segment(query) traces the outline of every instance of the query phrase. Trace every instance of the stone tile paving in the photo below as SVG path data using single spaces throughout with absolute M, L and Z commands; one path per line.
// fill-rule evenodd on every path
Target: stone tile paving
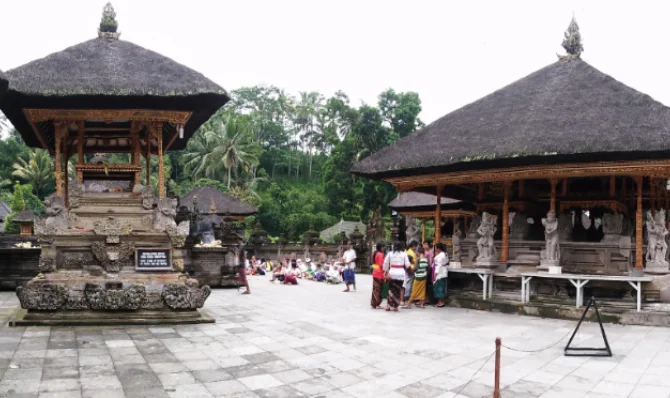
M 416 308 L 395 313 L 369 309 L 370 276 L 358 276 L 359 292 L 343 294 L 342 287 L 303 281 L 299 286 L 282 286 L 269 283 L 264 277 L 251 277 L 252 295 L 239 295 L 236 290 L 214 290 L 205 308 L 218 322 L 210 325 L 51 328 L 47 327 L 11 328 L 5 323 L 18 302 L 12 292 L 0 292 L 0 316 L 5 325 L 0 330 L 0 396 L 25 397 L 310 397 L 331 398 L 374 397 L 450 398 L 491 396 L 494 377 L 494 338 L 500 336 L 506 346 L 537 352 L 502 351 L 502 394 L 503 398 L 548 397 L 670 397 L 670 328 L 606 325 L 614 358 L 586 358 L 564 357 L 562 351 L 574 321 L 551 320 L 457 309 Z M 577 343 L 584 346 L 601 345 L 598 327 L 587 323 L 578 335 Z

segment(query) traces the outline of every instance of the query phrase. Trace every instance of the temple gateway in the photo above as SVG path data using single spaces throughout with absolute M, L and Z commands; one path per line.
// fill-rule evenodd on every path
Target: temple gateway
M 119 38 L 113 9 L 108 3 L 96 38 L 8 71 L 9 90 L 0 103 L 0 107 L 30 147 L 47 149 L 55 159 L 56 193 L 46 200 L 46 221 L 34 224 L 41 247 L 39 266 L 41 274 L 16 290 L 21 304 L 28 311 L 18 324 L 45 324 L 175 322 L 213 322 L 199 312 L 211 290 L 183 272 L 192 260 L 186 242 L 195 220 L 186 208 L 178 225 L 175 221 L 178 200 L 166 194 L 163 158 L 166 151 L 183 148 L 196 129 L 230 99 L 225 90 L 199 73 L 161 55 Z M 107 153 L 129 153 L 126 164 L 109 163 L 105 157 Z M 67 164 L 72 158 L 76 175 L 73 181 L 66 182 Z M 151 173 L 151 162 L 157 162 L 157 176 Z
M 625 277 L 654 275 L 654 283 L 645 284 L 645 296 L 650 302 L 664 296 L 666 274 L 670 273 L 667 224 L 669 204 L 668 181 L 670 174 L 670 108 L 606 75 L 582 60 L 580 45 L 575 48 L 567 46 L 568 54 L 557 61 L 489 95 L 450 113 L 411 135 L 359 162 L 352 169 L 353 174 L 391 183 L 400 193 L 417 192 L 431 195 L 434 203 L 429 207 L 424 203 L 411 212 L 412 203 L 391 205 L 402 212 L 424 219 L 432 215 L 435 231 L 434 240 L 450 242 L 454 225 L 468 221 L 459 231 L 458 259 L 451 258 L 465 267 L 481 269 L 490 268 L 504 276 L 550 270 L 555 274 L 622 277 L 612 297 L 627 297 Z M 472 208 L 448 202 L 445 206 L 444 197 L 471 204 Z M 444 231 L 446 214 L 451 218 L 448 231 Z M 474 210 L 473 217 L 463 210 Z M 643 283 L 653 278 L 635 280 Z

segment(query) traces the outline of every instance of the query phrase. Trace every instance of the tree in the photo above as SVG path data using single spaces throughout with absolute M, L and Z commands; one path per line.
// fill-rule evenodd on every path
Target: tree
M 421 110 L 421 102 L 417 93 L 411 92 L 401 93 L 397 93 L 392 89 L 388 89 L 379 95 L 378 106 L 384 120 L 397 135 L 401 138 L 406 136 L 413 132 L 419 127 L 424 126 L 418 117 Z
M 29 152 L 27 161 L 22 158 L 18 158 L 18 163 L 14 163 L 12 167 L 14 168 L 12 175 L 18 177 L 32 185 L 35 195 L 42 198 L 42 194 L 47 186 L 54 180 L 54 173 L 52 167 L 52 161 L 48 152 L 42 149 L 36 149 Z
M 247 120 L 242 117 L 232 115 L 225 118 L 225 121 L 221 123 L 219 131 L 210 131 L 205 134 L 218 143 L 213 153 L 212 162 L 212 166 L 222 165 L 226 169 L 227 175 L 227 187 L 231 188 L 231 174 L 235 174 L 236 179 L 238 177 L 240 170 L 247 171 L 252 167 L 257 165 L 262 151 L 261 147 L 255 142 L 251 128 Z
M 20 228 L 17 224 L 13 222 L 14 218 L 25 209 L 25 201 L 23 195 L 23 191 L 19 182 L 17 180 L 14 186 L 14 191 L 11 202 L 10 207 L 12 211 L 7 217 L 5 221 L 4 231 L 7 233 L 15 233 L 19 232 Z
M 581 41 L 581 35 L 579 31 L 579 27 L 573 15 L 570 23 L 568 28 L 564 34 L 564 39 L 562 43 L 562 47 L 567 51 L 569 57 L 576 58 L 580 58 L 580 56 L 583 51 L 583 47 Z

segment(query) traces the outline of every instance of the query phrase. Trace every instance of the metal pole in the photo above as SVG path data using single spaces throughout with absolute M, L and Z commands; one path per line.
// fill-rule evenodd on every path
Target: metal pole
M 496 346 L 495 359 L 495 374 L 494 387 L 493 398 L 500 398 L 500 373 L 501 339 L 500 337 L 497 337 L 495 341 Z

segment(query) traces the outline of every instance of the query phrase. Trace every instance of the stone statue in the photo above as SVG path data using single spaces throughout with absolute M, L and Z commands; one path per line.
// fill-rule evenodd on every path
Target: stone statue
M 469 232 L 468 233 L 467 238 L 478 238 L 478 232 L 477 232 L 481 223 L 481 216 L 477 215 L 476 215 L 472 217 L 470 224 Z
M 461 248 L 460 241 L 462 237 L 461 225 L 460 221 L 456 221 L 455 231 L 452 236 L 453 256 L 453 263 L 461 263 Z
M 381 206 L 379 206 L 373 216 L 374 222 L 374 242 L 376 243 L 385 241 L 386 238 L 384 221 L 382 215 L 382 211 Z
M 141 190 L 142 204 L 144 209 L 149 210 L 153 208 L 154 195 L 153 188 L 150 186 L 144 186 Z M 193 211 L 197 213 L 197 209 L 193 209 L 195 210 Z
M 178 199 L 164 198 L 158 201 L 158 207 L 154 218 L 153 229 L 163 231 L 169 226 L 176 227 L 175 217 L 176 215 L 176 210 L 178 203 Z
M 652 217 L 651 212 L 647 213 L 647 219 L 646 223 L 648 238 L 648 244 L 646 256 L 646 272 L 655 273 L 667 273 L 669 264 L 666 258 L 668 245 L 666 241 L 666 236 L 668 235 L 668 231 L 665 225 L 665 215 L 663 211 L 659 211 Z
M 45 198 L 46 209 L 45 212 L 47 216 L 45 223 L 47 227 L 53 227 L 57 229 L 68 229 L 68 219 L 65 204 L 63 199 L 55 195 Z
M 557 219 L 554 211 L 549 211 L 546 218 L 541 219 L 542 224 L 545 228 L 545 249 L 541 254 L 541 266 L 546 266 L 550 265 L 555 266 L 559 266 L 560 252 L 558 230 L 558 219 Z
M 419 242 L 421 239 L 421 231 L 417 224 L 417 219 L 410 215 L 407 215 L 406 218 L 406 243 L 408 244 L 413 241 Z
M 573 226 L 572 215 L 570 212 L 562 212 L 558 218 L 558 230 L 559 240 L 565 242 L 572 241 Z
M 603 242 L 609 242 L 618 243 L 622 234 L 623 228 L 623 214 L 614 213 L 614 214 L 609 213 L 605 213 L 602 217 L 602 227 L 604 235 Z
M 69 203 L 70 208 L 77 208 L 80 206 L 81 200 L 84 195 L 85 191 L 85 185 L 76 183 L 70 183 Z
M 481 236 L 477 241 L 477 245 L 479 253 L 476 259 L 477 265 L 496 265 L 496 249 L 494 243 L 494 235 L 497 231 L 497 227 L 494 218 L 487 212 L 483 212 L 480 225 L 477 229 L 477 233 Z
M 518 211 L 514 216 L 510 228 L 510 233 L 509 238 L 512 240 L 523 240 L 527 238 L 529 227 L 526 215 Z

